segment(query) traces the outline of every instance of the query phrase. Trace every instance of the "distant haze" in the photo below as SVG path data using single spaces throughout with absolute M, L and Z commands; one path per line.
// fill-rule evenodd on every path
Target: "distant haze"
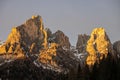
M 104 27 L 111 41 L 114 42 L 118 40 L 120 40 L 120 0 L 0 0 L 0 40 L 6 40 L 8 35 L 10 32 L 12 27 L 21 25 L 22 24 L 33 15 L 38 15 L 42 16 L 45 29 L 46 27 L 50 28 L 54 33 L 56 30 L 60 30 L 64 32 L 69 38 L 72 45 L 75 45 L 77 41 L 78 34 L 90 34 L 92 30 L 96 27 Z

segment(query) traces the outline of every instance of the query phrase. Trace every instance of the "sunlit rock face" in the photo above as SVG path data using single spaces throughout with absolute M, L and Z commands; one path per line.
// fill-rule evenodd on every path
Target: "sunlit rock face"
M 38 60 L 41 64 L 51 68 L 55 68 L 58 69 L 56 70 L 60 72 L 64 71 L 63 72 L 67 70 L 68 70 L 72 71 L 70 69 L 74 67 L 75 67 L 77 68 L 72 70 L 76 72 L 77 72 L 78 67 L 77 69 L 79 63 L 76 61 L 78 60 L 72 61 L 73 60 L 71 59 L 76 57 L 69 51 L 64 51 L 63 47 L 66 47 L 64 48 L 68 49 L 70 48 L 70 44 L 69 39 L 63 32 L 59 30 L 56 32 L 52 34 L 50 30 L 49 29 L 45 29 L 43 34 L 45 35 L 43 45 L 42 43 L 43 47 L 40 51 L 40 53 L 38 59 Z M 70 67 L 69 65 L 70 63 Z
M 28 20 L 23 24 L 19 26 L 12 28 L 12 30 L 8 37 L 7 41 L 0 47 L 0 54 L 9 53 L 7 54 L 12 53 L 12 54 L 14 53 L 18 55 L 19 54 L 23 54 L 23 56 L 26 52 L 35 53 L 39 53 L 39 49 L 43 46 L 41 46 L 44 41 L 45 37 L 44 39 L 45 35 L 42 33 L 44 33 L 44 29 L 41 16 L 31 16 L 33 17 Z M 44 46 L 47 44 L 43 45 Z
M 20 40 L 20 34 L 15 27 L 14 27 L 8 37 L 8 38 L 7 42 L 0 47 L 0 53 L 3 54 L 1 53 L 6 53 L 7 52 L 12 53 L 12 47 L 14 47 L 9 45 L 11 44 L 18 43 Z M 11 49 L 8 49 L 9 48 Z
M 7 79 L 14 80 L 21 78 L 21 77 L 26 80 L 26 79 L 39 80 L 111 80 L 119 80 L 120 68 L 120 41 L 115 42 L 112 47 L 112 45 L 104 29 L 102 28 L 95 28 L 92 32 L 90 36 L 88 35 L 80 35 L 78 36 L 78 40 L 76 46 L 76 48 L 70 45 L 69 39 L 63 32 L 59 30 L 54 33 L 48 28 L 44 28 L 43 23 L 41 16 L 33 16 L 29 19 L 23 24 L 19 26 L 13 28 L 6 41 L 4 44 L 0 43 L 0 79 L 5 80 Z M 117 58 L 116 56 L 117 53 Z
M 5 45 L 1 45 L 3 46 L 0 46 L 0 54 L 6 53 L 6 49 Z
M 83 34 L 79 35 L 78 34 L 78 39 L 76 45 L 76 49 L 77 49 L 79 53 L 85 53 L 86 52 L 86 48 L 87 42 L 90 36 L 85 34 L 81 35 Z
M 56 52 L 56 48 L 59 46 L 55 43 L 51 43 L 49 48 L 44 49 L 40 51 L 39 59 L 41 63 L 46 64 L 48 64 L 56 67 L 57 66 L 55 61 L 54 58 L 55 57 L 57 56 Z
M 71 45 L 69 41 L 69 39 L 63 32 L 59 30 L 54 33 L 53 34 L 49 28 L 44 29 L 44 28 L 41 16 L 32 16 L 32 18 L 28 19 L 25 23 L 19 26 L 13 28 L 6 41 L 0 48 L 0 54 L 10 54 L 15 60 L 15 58 L 17 59 L 22 57 L 23 58 L 28 58 L 32 60 L 34 63 L 34 61 L 38 61 L 40 64 L 50 66 L 53 68 L 57 68 L 57 70 L 65 71 L 64 69 L 72 71 L 70 69 L 78 71 L 77 70 L 78 64 L 77 60 L 72 61 L 74 57 L 75 60 L 75 56 L 69 51 L 65 51 L 64 49 L 65 49 L 69 50 Z M 75 69 L 71 69 L 74 67 L 76 67 Z M 32 58 L 32 55 L 35 55 L 33 56 Z M 37 53 L 37 56 L 35 56 L 36 55 Z M 35 59 L 33 58 L 34 57 L 35 57 Z
M 110 51 L 111 47 L 111 44 L 109 39 L 104 29 L 102 28 L 96 28 L 92 31 L 89 41 L 88 39 L 86 50 L 89 54 L 87 58 L 86 62 L 89 66 L 94 65 L 95 62 L 98 62 L 98 64 L 101 59 L 102 61 L 102 59 L 107 57 L 109 51 L 110 53 L 111 49 Z

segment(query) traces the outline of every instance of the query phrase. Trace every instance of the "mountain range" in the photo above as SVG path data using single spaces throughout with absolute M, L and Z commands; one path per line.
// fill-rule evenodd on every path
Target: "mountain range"
M 23 24 L 19 26 L 13 27 L 6 41 L 0 45 L 0 80 L 52 80 L 120 80 L 120 41 L 117 41 L 113 43 L 112 44 L 104 28 L 101 28 L 103 27 L 93 29 L 93 30 L 90 35 L 82 34 L 78 35 L 78 39 L 76 43 L 76 46 L 72 46 L 70 42 L 68 37 L 60 30 L 59 30 L 54 33 L 48 28 L 44 27 L 43 21 L 41 16 L 37 15 L 38 16 L 32 16 L 30 19 L 26 20 Z

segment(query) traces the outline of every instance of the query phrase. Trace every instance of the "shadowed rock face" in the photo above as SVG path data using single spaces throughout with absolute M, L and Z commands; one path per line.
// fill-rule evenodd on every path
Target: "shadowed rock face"
M 120 58 L 120 41 L 116 41 L 113 45 L 113 49 L 115 50 L 118 57 Z
M 58 43 L 59 45 L 68 49 L 70 49 L 71 43 L 70 45 L 69 38 L 61 31 L 60 30 L 56 31 L 53 35 L 55 38 L 54 39 L 55 43 Z
M 63 73 L 59 73 L 52 70 L 45 68 L 47 69 L 45 69 L 41 67 L 37 67 L 35 64 L 34 65 L 30 59 L 24 58 L 26 59 L 18 59 L 12 62 L 4 64 L 1 66 L 0 67 L 0 79 L 3 80 L 22 80 L 20 79 L 25 80 L 68 80 L 68 78 L 67 73 L 65 76 Z
M 78 35 L 78 41 L 77 39 L 76 49 L 77 49 L 79 53 L 85 53 L 86 52 L 86 48 L 87 42 L 90 36 L 85 34 L 83 35 Z
M 112 52 L 108 52 L 108 53 L 107 57 L 102 59 L 99 64 L 97 63 L 94 64 L 93 69 L 91 73 L 91 80 L 119 80 L 120 78 L 119 73 L 120 75 L 120 65 L 119 50 L 119 41 L 117 41 L 113 44 L 113 48 L 114 50 L 112 54 Z

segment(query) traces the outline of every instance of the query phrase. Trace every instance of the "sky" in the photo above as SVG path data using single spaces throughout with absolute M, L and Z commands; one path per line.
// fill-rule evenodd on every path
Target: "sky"
M 120 40 L 120 0 L 0 0 L 0 40 L 1 40 L 5 41 L 12 28 L 12 27 L 21 25 L 22 24 L 33 15 L 38 15 L 42 16 L 45 28 L 47 27 L 51 29 L 52 32 L 59 30 L 63 31 L 69 38 L 71 44 L 75 46 L 77 41 L 78 35 L 79 34 L 90 34 L 94 28 L 99 27 L 104 27 L 112 43 L 116 41 Z

